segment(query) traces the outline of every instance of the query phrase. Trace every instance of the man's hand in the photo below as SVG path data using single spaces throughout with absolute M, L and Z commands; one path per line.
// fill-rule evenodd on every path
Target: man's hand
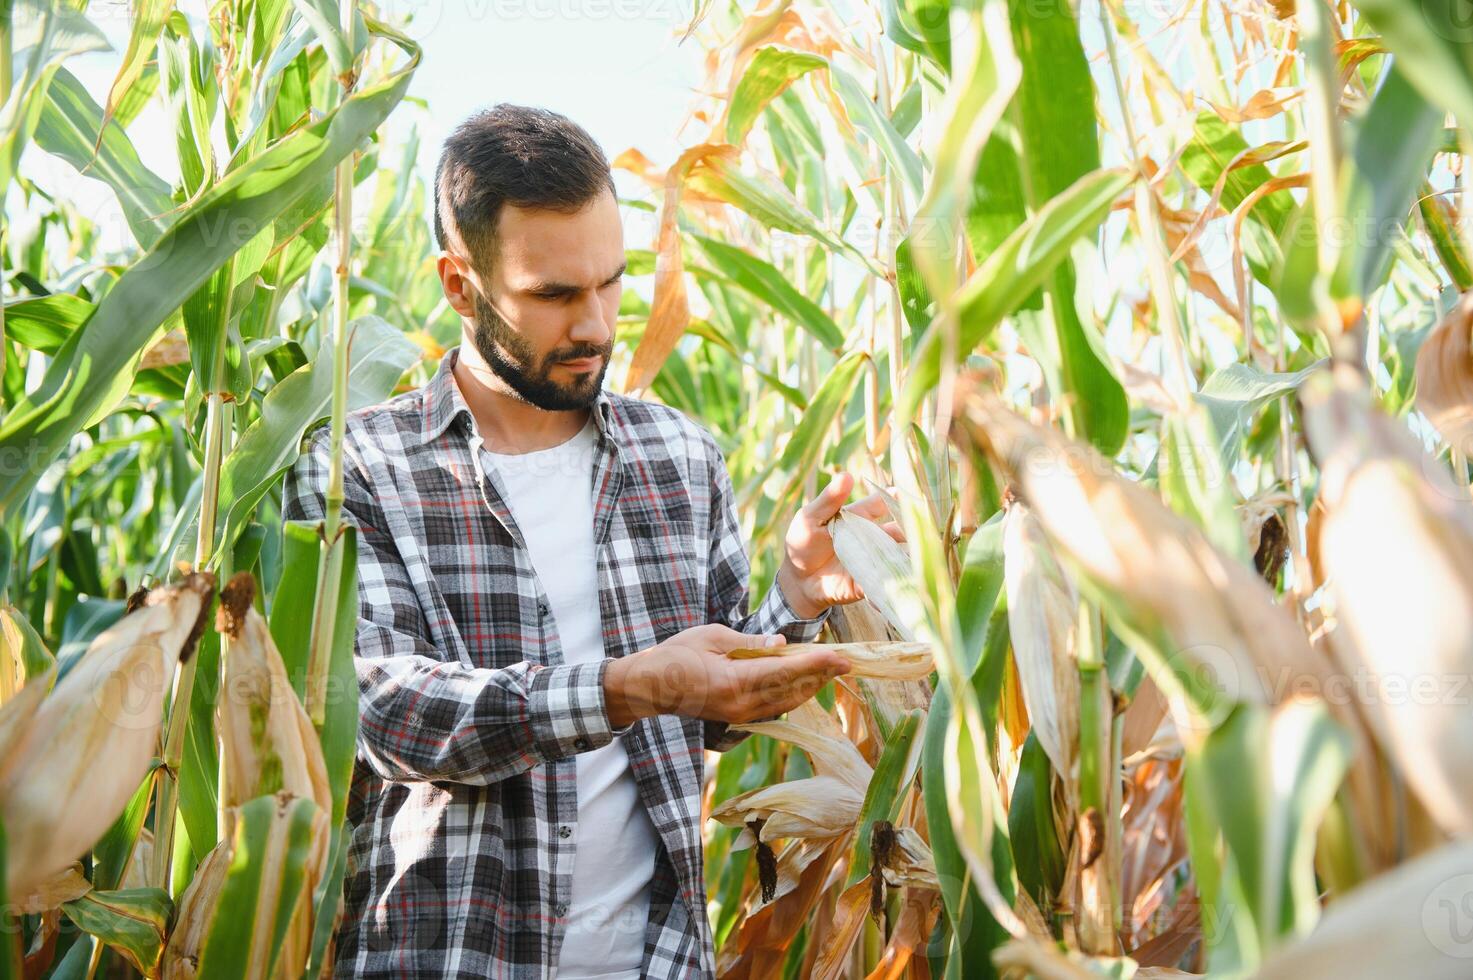
M 718 624 L 690 628 L 653 647 L 611 661 L 604 682 L 608 718 L 616 729 L 641 718 L 667 713 L 738 724 L 779 715 L 810 699 L 827 681 L 850 670 L 848 659 L 825 650 L 794 656 L 733 660 L 726 656 L 727 651 L 785 644 L 784 636 L 744 634 Z
M 827 488 L 799 512 L 790 525 L 785 538 L 786 556 L 777 576 L 777 583 L 793 608 L 802 618 L 813 618 L 831 605 L 851 603 L 863 598 L 863 591 L 841 564 L 835 553 L 831 536 L 824 524 L 838 512 L 853 489 L 854 481 L 850 473 L 840 473 L 832 479 Z M 845 509 L 868 520 L 884 518 L 888 512 L 883 498 L 877 493 L 862 499 Z M 903 532 L 894 521 L 880 526 L 898 541 L 904 542 Z

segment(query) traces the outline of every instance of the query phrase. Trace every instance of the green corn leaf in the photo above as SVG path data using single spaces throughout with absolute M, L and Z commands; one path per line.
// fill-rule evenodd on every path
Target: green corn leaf
M 949 20 L 950 4 L 939 0 L 883 0 L 886 35 L 899 46 L 932 59 L 945 73 L 950 71 L 950 40 Z
M 1251 148 L 1238 129 L 1210 111 L 1203 111 L 1195 120 L 1192 138 L 1183 150 L 1178 162 L 1182 170 L 1201 190 L 1211 193 L 1231 163 Z M 1261 196 L 1248 212 L 1241 237 L 1244 257 L 1255 278 L 1266 285 L 1271 284 L 1273 271 L 1282 260 L 1278 239 L 1283 234 L 1295 205 L 1294 199 L 1288 190 L 1283 189 Z M 1219 202 L 1223 209 L 1232 212 L 1257 189 L 1274 177 L 1266 165 L 1257 163 L 1237 167 L 1227 172 Z
M 800 326 L 831 351 L 836 351 L 844 345 L 844 334 L 824 310 L 792 285 L 782 272 L 767 262 L 739 248 L 705 236 L 695 235 L 694 238 L 714 268 L 748 293 Z
M 334 631 L 334 645 L 328 670 L 329 690 L 343 693 L 328 699 L 324 724 L 320 734 L 329 782 L 332 790 L 334 827 L 343 819 L 352 772 L 358 726 L 357 682 L 353 656 L 359 609 L 356 557 L 357 553 L 356 529 L 348 526 Z M 270 613 L 270 629 L 298 697 L 305 699 L 306 675 L 319 567 L 321 538 L 318 526 L 292 520 L 282 527 L 282 571 Z
M 138 888 L 108 891 L 92 890 L 79 898 L 62 904 L 61 909 L 71 922 L 86 933 L 95 936 L 119 953 L 144 975 L 155 975 L 167 936 L 168 923 L 173 911 L 173 904 L 167 892 L 156 888 Z
M 1016 91 L 1021 71 L 1001 2 L 991 2 L 957 10 L 952 26 L 960 31 L 951 41 L 970 50 L 963 75 L 948 82 L 940 129 L 940 138 L 932 153 L 933 170 L 913 223 L 911 241 L 914 260 L 931 293 L 945 302 L 951 302 L 959 261 L 955 244 L 960 235 L 977 172 L 977 164 Z
M 955 353 L 960 362 L 1009 314 L 1045 281 L 1079 238 L 1094 233 L 1114 202 L 1131 183 L 1132 177 L 1126 170 L 1106 169 L 1090 173 L 1052 200 L 1011 235 L 973 273 L 957 295 L 959 332 Z M 934 326 L 919 345 L 900 408 L 901 418 L 913 418 L 922 397 L 940 380 L 943 337 Z
M 5 664 L 21 664 L 26 681 L 40 677 L 55 664 L 55 658 L 28 619 L 15 606 L 0 606 L 0 648 L 4 648 Z
M 342 899 L 343 883 L 347 868 L 347 856 L 352 842 L 353 828 L 352 823 L 342 822 L 334 827 L 329 847 L 329 861 L 326 873 L 313 894 L 314 926 L 309 958 L 300 980 L 313 980 L 322 976 L 329 968 L 326 958 L 329 942 L 333 939 L 335 922 Z
M 306 430 L 331 414 L 333 354 L 331 340 L 327 337 L 314 360 L 277 383 L 263 399 L 259 418 L 248 428 L 222 464 L 220 479 L 220 505 L 226 513 L 219 547 L 230 547 L 239 531 L 246 525 L 263 494 L 297 460 L 299 444 Z M 384 400 L 418 357 L 419 349 L 402 333 L 375 316 L 354 320 L 349 329 L 349 411 Z
M 1473 20 L 1469 19 L 1466 0 L 1423 0 L 1417 3 L 1406 3 L 1401 0 L 1353 0 L 1353 4 L 1380 35 L 1383 44 L 1397 56 L 1396 64 L 1427 101 L 1453 113 L 1464 131 L 1473 131 Z
M 295 5 L 303 17 L 311 26 L 323 45 L 335 75 L 342 76 L 350 70 L 365 47 L 367 39 L 363 19 L 357 8 L 356 0 L 350 0 L 354 5 L 352 37 L 346 36 L 342 29 L 340 0 L 295 0 Z
M 71 5 L 45 0 L 10 0 L 6 6 L 7 19 L 3 25 L 9 36 L 6 40 L 11 57 L 8 67 L 14 76 L 7 80 L 7 96 L 0 108 L 0 197 L 12 181 L 22 152 L 37 125 L 50 83 L 63 62 L 74 55 L 109 49 L 110 45 L 100 30 L 88 21 L 81 11 Z
M 919 198 L 923 191 L 923 170 L 920 158 L 895 128 L 890 119 L 885 115 L 852 75 L 836 65 L 830 65 L 829 76 L 851 120 L 859 130 L 871 139 L 914 197 Z
M 25 347 L 48 354 L 55 354 L 70 335 L 78 330 L 95 309 L 94 304 L 78 296 L 66 292 L 36 298 L 14 301 L 5 305 L 5 339 L 14 341 Z
M 64 159 L 80 172 L 106 183 L 116 194 L 126 220 L 139 244 L 146 249 L 154 244 L 173 218 L 174 205 L 168 184 L 144 167 L 135 149 L 120 125 L 111 121 L 103 128 L 103 112 L 74 75 L 62 67 L 57 72 L 49 88 L 47 101 L 37 125 L 35 139 L 38 146 Z
M 778 498 L 778 506 L 768 518 L 769 522 L 786 513 L 789 505 L 803 486 L 804 476 L 818 467 L 822 448 L 834 422 L 849 402 L 864 367 L 869 360 L 868 355 L 860 350 L 845 355 L 829 370 L 811 399 L 807 410 L 789 438 L 780 457 L 768 467 L 786 475 L 785 485 Z
M 956 604 L 962 643 L 962 656 L 960 667 L 964 675 L 971 677 L 981 662 L 989 625 L 1003 592 L 1004 573 L 1002 545 L 1002 522 L 1000 513 L 977 529 L 969 540 L 963 557 L 962 570 L 956 591 Z
M 219 763 L 215 718 L 221 672 L 221 634 L 213 629 L 205 629 L 194 654 L 197 659 L 195 680 L 189 705 L 190 717 L 186 724 L 183 755 L 178 780 L 179 816 L 187 833 L 187 841 L 193 857 L 175 868 L 175 879 L 169 887 L 177 897 L 190 876 L 193 862 L 201 859 L 217 842 L 219 789 L 218 785 Z
M 747 64 L 728 104 L 725 125 L 725 141 L 739 146 L 764 108 L 798 78 L 816 69 L 825 67 L 829 62 L 821 56 L 776 45 L 766 45 L 757 49 Z
M 1207 409 L 1217 436 L 1221 473 L 1229 472 L 1239 457 L 1245 432 L 1254 414 L 1274 399 L 1293 392 L 1312 374 L 1326 364 L 1318 361 L 1305 369 L 1295 372 L 1279 373 L 1263 372 L 1250 365 L 1238 363 L 1229 365 L 1214 372 L 1204 383 L 1194 397 Z
M 122 883 L 122 877 L 128 858 L 133 851 L 144 824 L 154 783 L 153 773 L 163 765 L 162 760 L 156 757 L 151 763 L 147 774 L 124 810 L 93 849 L 93 867 L 92 882 L 94 887 L 105 892 L 116 888 Z
M 163 81 L 174 122 L 176 151 L 185 193 L 192 198 L 202 190 L 215 173 L 213 143 L 210 135 L 218 98 L 218 86 L 214 70 L 216 60 L 215 51 L 207 34 L 197 44 L 189 22 L 181 12 L 176 11 L 168 17 L 169 33 L 159 41 L 157 48 Z
M 84 328 L 67 339 L 37 390 L 11 409 L 0 428 L 0 452 L 31 452 L 39 465 L 8 472 L 0 480 L 0 512 L 10 512 L 29 492 L 45 465 L 62 453 L 73 435 L 103 406 L 117 377 L 129 367 L 166 317 L 237 251 L 310 190 L 387 117 L 402 98 L 420 55 L 417 46 L 396 37 L 411 54 L 406 65 L 379 83 L 364 86 L 323 120 L 284 139 L 220 181 L 198 198 L 145 255 L 116 281 Z
M 812 238 L 833 250 L 845 253 L 867 268 L 875 269 L 873 260 L 825 228 L 781 183 L 762 173 L 744 171 L 725 158 L 714 157 L 708 159 L 689 176 L 687 184 L 698 191 L 721 200 L 738 208 L 768 227 Z
M 1384 282 L 1389 271 L 1391 247 L 1402 236 L 1418 186 L 1426 175 L 1435 146 L 1441 141 L 1444 112 L 1428 104 L 1409 82 L 1395 63 L 1387 72 L 1358 129 L 1341 212 L 1351 233 L 1340 252 L 1338 265 L 1331 282 L 1331 296 L 1340 301 L 1354 299 L 1363 302 Z
M 1008 815 L 1009 831 L 1019 884 L 1026 889 L 1040 910 L 1050 910 L 1059 896 L 1065 873 L 1065 857 L 1055 828 L 1052 792 L 1053 772 L 1047 755 L 1035 735 L 1030 733 L 1025 741 L 1014 783 Z
M 916 709 L 909 712 L 895 725 L 886 742 L 866 792 L 852 850 L 846 888 L 861 880 L 870 872 L 871 858 L 870 848 L 874 822 L 893 819 L 898 805 L 908 793 L 909 782 L 919 758 L 912 759 L 916 739 L 924 712 Z
M 1289 701 L 1271 715 L 1269 709 L 1240 703 L 1200 748 L 1187 752 L 1188 782 L 1197 782 L 1203 803 L 1221 830 L 1226 859 L 1222 864 L 1221 912 L 1230 908 L 1240 923 L 1222 933 L 1225 942 L 1210 949 L 1209 965 L 1213 972 L 1253 967 L 1273 948 L 1310 930 L 1320 914 L 1313 860 L 1315 836 L 1350 761 L 1350 739 L 1332 720 L 1324 704 Z
M 5 883 L 8 877 L 6 855 L 8 842 L 3 824 L 0 824 L 0 899 L 4 900 L 0 905 L 0 980 L 22 980 L 26 975 L 23 963 L 23 951 L 21 943 L 23 929 L 6 894 Z
M 128 44 L 107 98 L 105 119 L 117 118 L 119 107 L 142 76 L 157 43 L 165 22 L 174 7 L 174 0 L 139 0 L 134 5 L 134 16 Z M 126 125 L 126 116 L 119 123 Z
M 1015 101 L 1026 178 L 1021 181 L 1030 209 L 1036 213 L 1054 197 L 1100 166 L 1093 83 L 1073 9 L 1067 4 L 1039 4 L 1026 0 L 1014 0 L 1009 4 L 1014 45 L 1023 69 Z M 1044 282 L 1050 300 L 1043 318 L 1022 318 L 1021 325 L 1041 328 L 1031 331 L 1030 349 L 1042 364 L 1055 396 L 1067 410 L 1070 431 L 1089 440 L 1107 456 L 1114 455 L 1123 444 L 1129 428 L 1129 408 L 1123 386 L 1112 372 L 1100 338 L 1076 310 L 1076 278 L 1073 263 L 1066 258 Z
M 1473 263 L 1468 258 L 1455 228 L 1448 204 L 1424 181 L 1418 196 L 1420 212 L 1436 253 L 1449 278 L 1460 291 L 1473 288 Z
M 273 975 L 286 930 L 299 902 L 311 900 L 305 888 L 308 856 L 312 841 L 314 817 L 320 818 L 320 809 L 306 798 L 266 796 L 250 800 L 239 807 L 235 825 L 232 859 L 218 898 L 218 906 L 202 945 L 197 976 L 233 980 Z
M 344 552 L 328 678 L 328 690 L 346 693 L 327 699 L 324 724 L 319 734 L 333 802 L 333 825 L 328 872 L 314 894 L 315 926 L 306 976 L 319 977 L 333 921 L 342 898 L 342 884 L 352 827 L 343 821 L 353 771 L 358 725 L 357 680 L 353 654 L 359 607 L 357 579 L 357 528 L 345 527 Z M 320 528 L 301 522 L 286 522 L 282 529 L 282 570 L 271 609 L 270 628 L 298 698 L 304 698 L 321 549 Z
M 966 976 L 984 980 L 997 976 L 991 961 L 992 952 L 1012 937 L 992 916 L 971 879 L 971 873 L 957 844 L 944 781 L 946 736 L 953 721 L 954 712 L 949 690 L 944 684 L 936 693 L 927 714 L 921 769 L 922 786 L 930 843 L 939 881 L 945 916 L 956 942 L 948 958 L 948 964 L 966 968 Z
M 923 334 L 934 315 L 934 302 L 923 276 L 916 267 L 909 238 L 897 245 L 895 256 L 896 284 L 903 313 L 910 328 L 908 336 L 912 341 Z

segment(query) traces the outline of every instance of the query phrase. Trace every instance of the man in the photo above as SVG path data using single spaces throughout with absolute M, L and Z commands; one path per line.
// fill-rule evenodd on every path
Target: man
M 673 409 L 604 392 L 625 263 L 621 223 L 608 162 L 587 132 L 556 113 L 504 104 L 468 119 L 446 142 L 436 174 L 438 269 L 447 303 L 463 318 L 462 344 L 446 353 L 429 385 L 349 415 L 344 449 L 345 519 L 358 527 L 360 617 L 355 642 L 362 720 L 348 815 L 354 826 L 335 964 L 338 977 L 683 978 L 714 975 L 701 857 L 702 749 L 725 749 L 744 737 L 726 726 L 777 715 L 803 702 L 848 665 L 830 653 L 732 660 L 727 650 L 815 638 L 830 606 L 862 595 L 838 562 L 823 523 L 847 500 L 853 480 L 844 474 L 792 521 L 776 585 L 749 616 L 745 554 L 724 459 L 708 431 Z M 319 430 L 287 481 L 286 517 L 320 520 L 328 466 L 328 434 Z M 879 517 L 880 501 L 868 498 L 853 509 Z

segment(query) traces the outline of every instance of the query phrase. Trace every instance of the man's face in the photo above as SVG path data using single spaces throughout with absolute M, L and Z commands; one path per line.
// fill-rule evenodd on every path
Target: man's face
M 525 401 L 547 411 L 567 411 L 589 407 L 598 396 L 609 361 L 622 289 L 622 275 L 625 264 L 621 222 L 614 196 L 606 191 L 573 215 L 503 206 L 499 220 L 497 254 L 491 259 L 489 281 L 496 306 L 473 284 L 468 290 L 475 313 L 474 344 L 491 370 Z

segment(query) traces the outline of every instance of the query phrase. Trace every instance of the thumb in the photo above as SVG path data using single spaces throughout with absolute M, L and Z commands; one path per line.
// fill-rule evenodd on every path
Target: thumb
M 804 508 L 804 514 L 817 523 L 825 522 L 836 514 L 851 494 L 854 482 L 853 476 L 847 472 L 841 472 L 833 477 L 825 489 Z
M 740 649 L 758 649 L 786 644 L 786 638 L 780 634 L 752 634 L 744 633 L 722 626 L 711 626 L 707 637 L 709 649 L 717 653 L 724 654 Z

